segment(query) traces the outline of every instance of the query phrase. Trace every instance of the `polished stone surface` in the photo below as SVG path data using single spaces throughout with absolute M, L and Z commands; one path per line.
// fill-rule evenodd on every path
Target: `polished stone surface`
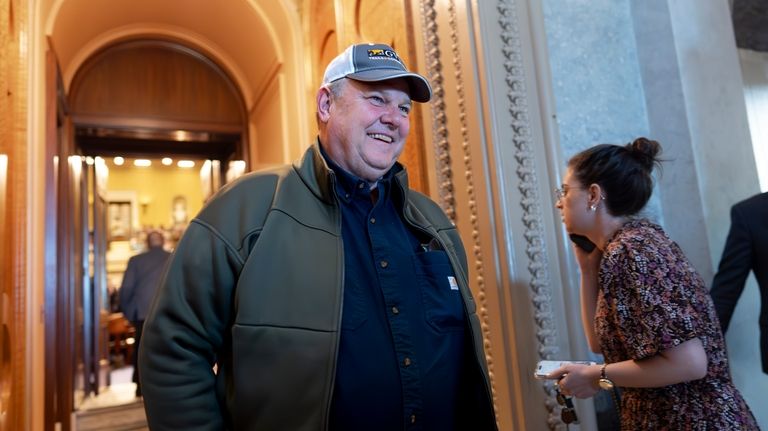
M 135 398 L 135 384 L 131 380 L 133 369 L 130 365 L 111 371 L 111 385 L 102 391 L 98 396 L 94 396 L 84 399 L 79 409 L 76 413 L 76 431 L 113 431 L 148 430 L 144 409 L 143 400 Z
M 597 144 L 606 143 L 623 145 L 640 136 L 654 137 L 650 135 L 642 77 L 635 37 L 633 18 L 629 0 L 594 0 L 590 2 L 583 2 L 560 0 L 545 0 L 543 4 L 547 42 L 556 105 L 560 144 L 566 160 L 578 152 Z M 642 215 L 663 225 L 663 217 L 658 197 L 655 193 Z

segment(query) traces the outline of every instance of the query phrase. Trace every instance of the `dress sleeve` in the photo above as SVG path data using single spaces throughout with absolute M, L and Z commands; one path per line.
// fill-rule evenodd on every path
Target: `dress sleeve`
M 705 311 L 696 305 L 693 293 L 694 284 L 702 282 L 688 264 L 677 245 L 659 246 L 647 243 L 625 248 L 625 252 L 617 256 L 614 263 L 618 276 L 613 281 L 618 336 L 623 341 L 626 352 L 631 358 L 637 360 L 652 356 L 696 337 L 701 333 L 700 313 Z

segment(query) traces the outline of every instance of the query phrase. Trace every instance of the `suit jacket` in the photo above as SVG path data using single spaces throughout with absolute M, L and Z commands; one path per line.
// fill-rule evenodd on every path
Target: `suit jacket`
M 723 331 L 727 330 L 734 309 L 743 289 L 750 270 L 754 272 L 759 286 L 761 301 L 761 310 L 759 319 L 762 362 L 763 371 L 768 374 L 768 191 L 737 203 L 731 208 L 731 226 L 719 266 L 712 285 L 711 293 Z
M 164 271 L 170 253 L 158 247 L 134 256 L 129 259 L 119 292 L 120 300 L 120 306 L 126 318 L 133 323 L 145 320 L 148 311 Z

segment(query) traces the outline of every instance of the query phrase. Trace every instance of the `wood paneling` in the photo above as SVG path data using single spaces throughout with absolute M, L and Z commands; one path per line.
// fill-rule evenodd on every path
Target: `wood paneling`
M 152 40 L 146 40 L 125 42 L 109 47 L 90 58 L 74 77 L 70 92 L 70 103 L 74 116 L 122 117 L 157 120 L 195 122 L 241 126 L 245 121 L 243 105 L 238 91 L 230 79 L 216 64 L 197 52 L 172 42 Z
M 311 56 L 313 68 L 312 74 L 313 78 L 313 88 L 318 88 L 321 84 L 325 67 L 339 52 L 338 40 L 336 29 L 335 6 L 333 1 L 317 0 L 312 0 L 310 7 L 310 41 Z M 314 93 L 313 96 L 310 100 L 314 101 Z
M 27 2 L 19 0 L 0 0 L 0 89 L 2 93 L 0 104 L 0 154 L 7 155 L 7 169 L 0 173 L 0 272 L 0 431 L 26 429 L 25 407 L 26 343 L 26 296 L 27 276 L 25 256 L 26 252 L 27 158 L 27 70 L 28 60 L 26 47 L 22 47 L 22 35 L 28 33 Z

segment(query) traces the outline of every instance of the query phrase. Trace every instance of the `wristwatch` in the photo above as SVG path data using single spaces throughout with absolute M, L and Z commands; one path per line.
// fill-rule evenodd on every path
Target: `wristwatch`
M 614 382 L 607 378 L 606 373 L 606 368 L 607 364 L 605 363 L 604 363 L 601 368 L 601 373 L 600 377 L 599 382 L 598 382 L 601 389 L 606 390 L 612 390 L 614 387 Z

